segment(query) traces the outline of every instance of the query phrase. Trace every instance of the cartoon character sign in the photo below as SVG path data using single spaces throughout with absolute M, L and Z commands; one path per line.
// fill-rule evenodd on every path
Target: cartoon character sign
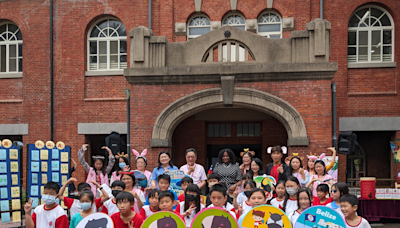
M 174 213 L 170 212 L 162 211 L 160 212 L 154 213 L 154 214 L 150 216 L 143 222 L 142 227 L 153 228 L 175 228 L 186 227 L 184 222 L 179 216 Z
M 211 208 L 207 208 L 198 213 L 193 220 L 190 227 L 193 228 L 239 228 L 239 227 L 235 219 L 229 212 L 225 211 L 220 208 L 213 207 Z
M 262 176 L 258 176 L 253 178 L 254 181 L 256 182 L 257 188 L 260 188 L 264 190 L 266 197 L 267 200 L 271 199 L 273 197 L 273 193 L 272 186 L 275 185 L 276 185 L 276 181 L 274 177 L 266 175 Z
M 98 212 L 100 213 L 94 213 L 86 217 L 79 222 L 76 228 L 113 228 L 113 222 L 109 216 L 107 214 Z
M 346 225 L 342 217 L 334 210 L 330 208 L 323 206 L 315 206 L 309 208 L 302 213 L 299 217 L 295 223 L 294 228 L 310 228 L 314 227 L 335 228 L 346 228 Z
M 243 228 L 291 228 L 292 226 L 290 221 L 287 215 L 281 210 L 273 206 L 266 205 L 262 205 L 254 208 L 241 216 L 238 221 L 240 227 Z

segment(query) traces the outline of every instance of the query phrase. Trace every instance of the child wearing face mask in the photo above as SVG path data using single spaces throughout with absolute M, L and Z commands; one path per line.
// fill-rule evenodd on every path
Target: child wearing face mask
M 301 213 L 308 208 L 312 206 L 313 195 L 311 189 L 302 187 L 304 188 L 300 188 L 297 192 L 297 205 L 298 209 L 289 214 L 288 215 L 293 227 L 294 227 L 297 220 Z
M 128 158 L 127 160 L 128 154 L 124 155 L 116 155 L 115 158 L 118 162 L 118 166 L 116 169 L 116 171 L 112 172 L 110 182 L 110 184 L 111 186 L 114 181 L 121 180 L 121 172 L 130 172 L 131 170 L 130 168 Z
M 244 184 L 244 191 L 241 193 L 240 194 L 236 193 L 234 194 L 233 205 L 237 210 L 240 205 L 241 208 L 250 207 L 246 193 L 248 193 L 254 189 L 256 188 L 256 183 L 252 180 L 247 180 Z
M 44 189 L 42 193 L 42 199 L 44 202 L 44 204 L 37 206 L 34 211 L 31 215 L 33 199 L 29 199 L 27 203 L 24 205 L 26 228 L 45 227 L 49 227 L 49 224 L 54 224 L 55 228 L 69 228 L 68 220 L 67 216 L 63 208 L 59 205 L 56 202 L 57 195 L 60 189 L 60 187 L 57 183 L 53 182 L 49 182 L 44 185 Z
M 200 211 L 205 208 L 200 202 L 200 191 L 197 185 L 193 184 L 189 184 L 186 188 L 185 193 L 185 199 L 184 201 L 179 203 L 176 209 L 176 212 L 180 213 L 184 219 L 187 228 L 189 228 L 196 214 Z
M 281 209 L 288 215 L 292 213 L 298 208 L 297 201 L 297 192 L 300 187 L 300 184 L 297 178 L 293 176 L 289 176 L 286 181 L 285 183 L 286 189 L 285 198 L 282 205 L 282 208 L 279 209 Z
M 140 211 L 140 215 L 141 215 L 143 219 L 145 219 L 151 215 L 159 211 L 159 196 L 161 192 L 162 191 L 154 189 L 150 191 L 148 197 L 149 205 L 142 206 L 142 207 Z
M 116 203 L 116 198 L 119 193 L 124 191 L 125 187 L 126 186 L 124 182 L 120 181 L 116 180 L 118 181 L 114 181 L 111 185 L 112 195 L 111 199 L 110 199 L 105 202 L 104 202 L 101 213 L 102 212 L 109 215 L 110 216 L 115 213 L 119 212 L 119 210 Z
M 70 228 L 76 228 L 79 222 L 89 215 L 94 213 L 92 209 L 92 206 L 94 202 L 94 196 L 92 192 L 90 190 L 86 189 L 80 193 L 79 201 L 82 208 L 82 211 L 79 213 L 77 213 L 73 216 L 72 217 L 70 223 Z
M 286 190 L 285 185 L 285 181 L 281 180 L 280 180 L 275 187 L 275 190 L 277 197 L 271 200 L 270 203 L 271 205 L 276 207 L 279 208 L 283 208 L 283 204 L 285 197 Z

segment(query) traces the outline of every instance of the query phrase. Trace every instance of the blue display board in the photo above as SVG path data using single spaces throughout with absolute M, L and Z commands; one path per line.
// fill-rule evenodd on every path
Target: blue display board
M 48 148 L 47 145 L 43 145 L 44 147 L 40 149 L 35 146 L 35 144 L 28 144 L 28 159 L 27 157 L 28 165 L 28 173 L 27 171 L 28 181 L 28 190 L 27 194 L 29 199 L 30 197 L 33 201 L 33 209 L 40 204 L 39 199 L 41 199 L 42 190 L 42 186 L 51 181 L 58 183 L 61 186 L 66 183 L 69 178 L 70 164 L 70 147 L 66 146 L 61 151 L 55 146 L 52 148 Z
M 334 210 L 325 206 L 314 206 L 307 209 L 302 213 L 301 213 L 296 222 L 294 226 L 294 228 L 303 228 L 324 227 L 346 228 L 346 225 L 341 215 Z

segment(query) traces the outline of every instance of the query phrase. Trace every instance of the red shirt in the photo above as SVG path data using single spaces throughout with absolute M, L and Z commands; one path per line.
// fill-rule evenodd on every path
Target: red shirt
M 181 202 L 184 202 L 185 200 L 185 196 L 186 195 L 182 194 L 178 196 L 178 200 Z
M 35 228 L 37 227 L 42 228 L 40 227 L 51 226 L 51 223 L 54 223 L 54 227 L 57 228 L 69 228 L 69 224 L 67 216 L 62 208 L 57 204 L 54 207 L 50 209 L 46 209 L 44 205 L 38 209 L 34 211 L 31 217 L 33 221 L 34 225 Z M 63 213 L 62 215 L 60 212 L 61 210 Z M 38 215 L 36 215 L 36 212 L 38 212 Z M 37 220 L 37 217 L 39 217 L 39 220 Z M 40 218 L 46 218 L 42 220 Z M 49 216 L 51 215 L 49 214 L 53 215 L 55 216 Z
M 114 227 L 123 228 L 129 228 L 129 225 L 122 220 L 120 216 L 120 212 L 118 212 L 111 215 L 111 219 L 112 219 L 114 223 Z M 140 228 L 143 222 L 143 219 L 141 215 L 137 213 L 135 213 L 135 214 L 131 221 L 129 222 L 133 222 L 134 228 Z
M 320 199 L 318 197 L 314 196 L 314 198 L 313 203 L 312 201 L 313 206 L 322 205 L 326 206 L 327 204 L 332 202 L 333 201 L 332 197 L 329 197 L 325 202 L 321 204 Z
M 278 181 L 279 173 L 277 170 L 280 165 L 276 165 L 278 166 L 273 166 L 271 170 L 271 177 L 272 175 L 275 179 L 276 180 Z
M 73 206 L 74 200 L 73 198 L 65 197 L 64 198 L 64 205 L 69 209 L 71 209 L 72 204 Z M 101 201 L 101 198 L 97 198 L 99 199 L 95 199 L 95 203 L 97 211 L 102 205 L 103 205 Z

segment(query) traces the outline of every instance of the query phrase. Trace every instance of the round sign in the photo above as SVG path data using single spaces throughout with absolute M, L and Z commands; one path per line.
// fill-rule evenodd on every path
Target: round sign
M 281 210 L 273 206 L 266 205 L 262 205 L 254 208 L 241 216 L 238 221 L 240 227 L 249 227 L 254 228 L 252 227 L 265 228 L 277 227 L 292 228 L 291 223 L 287 215 Z
M 140 171 L 136 170 L 135 169 L 134 174 L 136 182 L 135 186 L 141 186 L 139 187 L 144 188 L 148 187 L 148 180 L 144 173 Z
M 38 149 L 40 149 L 44 148 L 45 145 L 43 141 L 39 140 L 38 139 L 35 143 L 35 147 Z
M 49 149 L 53 149 L 55 146 L 54 142 L 50 141 L 47 141 L 46 143 L 46 147 Z
M 211 207 L 213 208 L 207 208 L 201 211 L 197 214 L 196 215 L 193 220 L 190 227 L 193 228 L 212 228 L 216 227 L 239 228 L 238 224 L 233 216 L 228 212 L 216 207 Z
M 321 227 L 333 227 L 343 228 L 347 227 L 342 217 L 334 210 L 328 207 L 324 206 L 315 206 L 307 209 L 302 213 L 300 215 L 296 221 L 294 227 L 295 228 Z
M 60 141 L 56 143 L 56 145 L 57 149 L 62 150 L 65 148 L 65 144 L 62 142 Z
M 170 212 L 162 211 L 154 213 L 150 216 L 143 222 L 142 227 L 151 228 L 166 228 L 164 227 L 173 228 L 177 228 L 186 227 L 185 223 L 177 214 Z
M 272 199 L 273 195 L 273 186 L 276 185 L 276 181 L 274 177 L 267 175 L 263 175 L 265 176 L 257 176 L 252 179 L 256 182 L 257 188 L 263 189 L 265 193 L 266 197 L 267 200 Z
M 114 225 L 112 220 L 108 215 L 104 213 L 98 212 L 99 213 L 94 213 L 84 218 L 80 221 L 76 227 L 77 228 L 98 228 L 100 227 L 105 228 L 114 228 Z
M 3 147 L 6 148 L 10 148 L 12 145 L 12 141 L 8 139 L 4 139 L 2 142 Z

